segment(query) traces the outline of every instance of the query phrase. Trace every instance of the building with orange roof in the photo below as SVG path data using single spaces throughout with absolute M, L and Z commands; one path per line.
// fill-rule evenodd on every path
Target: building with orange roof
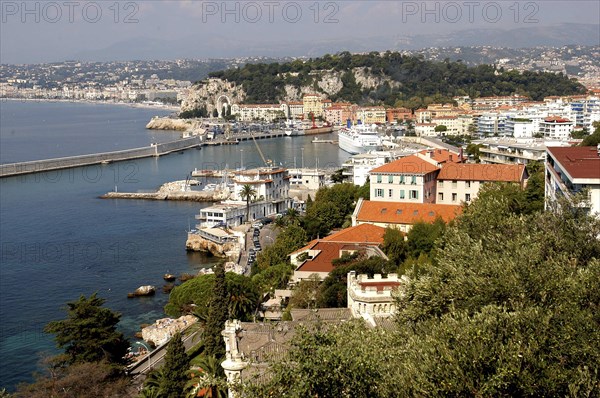
M 589 205 L 588 212 L 600 219 L 600 146 L 596 147 L 547 147 L 547 160 L 545 166 L 545 209 L 555 208 L 558 198 L 566 197 L 570 201 L 574 195 L 587 189 Z
M 419 152 L 416 155 L 420 157 L 430 159 L 434 161 L 439 168 L 446 163 L 462 163 L 464 160 L 459 153 L 456 153 L 447 149 L 427 149 Z
M 390 227 L 398 229 L 404 232 L 408 232 L 415 223 L 420 222 L 432 223 L 439 217 L 446 223 L 452 220 L 462 212 L 462 207 L 458 205 L 437 204 L 429 203 L 382 202 L 359 199 L 352 216 L 352 223 L 357 226 L 371 224 L 384 228 Z
M 291 279 L 291 283 L 295 284 L 304 279 L 309 279 L 314 273 L 323 279 L 334 269 L 333 260 L 338 259 L 345 254 L 352 254 L 358 252 L 364 253 L 367 257 L 376 256 L 387 258 L 379 248 L 383 241 L 383 236 L 385 232 L 385 228 L 369 224 L 364 224 L 347 228 L 320 239 L 315 239 L 302 248 L 297 250 L 290 254 L 290 259 L 295 268 L 294 273 Z
M 411 155 L 383 165 L 370 171 L 370 198 L 374 201 L 396 201 L 416 203 L 433 203 L 435 200 L 435 180 L 440 169 L 437 164 L 433 159 L 429 159 L 415 155 Z
M 444 165 L 437 177 L 437 195 L 435 203 L 440 204 L 450 204 L 455 205 L 463 203 L 461 202 L 469 203 L 477 197 L 479 191 L 484 183 L 491 182 L 509 182 L 518 184 L 523 186 L 527 178 L 527 172 L 524 164 L 460 164 L 452 163 Z

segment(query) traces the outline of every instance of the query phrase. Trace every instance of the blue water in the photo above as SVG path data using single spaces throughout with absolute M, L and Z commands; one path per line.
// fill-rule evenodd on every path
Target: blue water
M 55 352 L 52 336 L 43 333 L 43 328 L 49 321 L 64 318 L 65 303 L 95 292 L 107 300 L 106 306 L 122 314 L 120 329 L 131 338 L 140 325 L 164 316 L 162 308 L 169 297 L 159 292 L 152 298 L 127 299 L 126 294 L 141 285 L 150 284 L 161 287 L 163 273 L 190 273 L 214 264 L 216 259 L 185 251 L 186 230 L 203 204 L 162 201 L 102 200 L 97 197 L 117 187 L 119 191 L 152 191 L 167 181 L 184 179 L 192 169 L 238 167 L 242 159 L 245 167 L 262 164 L 253 142 L 245 142 L 236 146 L 204 147 L 162 157 L 0 179 L 0 387 L 12 389 L 18 382 L 31 381 L 41 355 Z M 1 102 L 0 109 L 2 149 L 7 141 L 13 148 L 6 154 L 14 161 L 90 152 L 89 147 L 122 149 L 142 145 L 155 139 L 143 128 L 154 111 L 105 105 Z M 305 166 L 338 165 L 349 156 L 332 144 L 311 144 L 312 137 L 288 137 L 258 141 L 263 152 L 277 164 L 292 166 L 295 162 L 299 167 L 303 157 Z M 32 156 L 23 149 L 40 142 L 55 142 L 47 154 L 39 147 Z M 18 131 L 25 132 L 18 142 L 6 135 L 5 126 L 20 126 Z M 103 127 L 102 119 L 137 121 L 122 127 Z M 92 120 L 90 128 L 70 127 L 69 120 Z M 61 123 L 50 124 L 48 114 Z M 58 151 L 69 147 L 72 153 Z
M 1 115 L 0 124 L 0 163 L 9 163 L 109 151 L 146 146 L 153 142 L 171 141 L 180 137 L 181 133 L 146 130 L 144 126 L 154 115 L 163 116 L 171 112 L 158 109 L 133 109 L 126 106 L 62 102 L 26 102 L 15 100 L 0 100 Z

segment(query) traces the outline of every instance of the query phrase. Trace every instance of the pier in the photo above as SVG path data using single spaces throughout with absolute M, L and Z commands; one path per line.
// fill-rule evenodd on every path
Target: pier
M 116 162 L 148 157 L 159 157 L 170 153 L 201 146 L 202 142 L 201 137 L 197 136 L 165 143 L 151 144 L 150 146 L 125 150 L 92 154 L 58 158 L 16 163 L 0 165 L 0 178 L 69 168 Z
M 211 145 L 235 145 L 242 141 L 275 138 L 286 136 L 285 132 L 281 130 L 276 131 L 255 133 L 246 133 L 236 134 L 228 138 L 220 138 L 204 141 L 202 136 L 195 136 L 166 143 L 153 144 L 149 146 L 125 150 L 100 153 L 31 161 L 7 164 L 0 165 L 0 178 L 26 174 L 36 173 L 92 165 L 109 163 L 149 157 L 157 157 L 191 148 Z

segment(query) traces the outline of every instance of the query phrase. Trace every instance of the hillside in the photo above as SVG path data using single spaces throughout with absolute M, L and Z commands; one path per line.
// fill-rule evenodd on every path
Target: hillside
M 437 62 L 425 60 L 421 57 L 408 56 L 389 51 L 384 53 L 352 54 L 347 52 L 306 60 L 297 60 L 285 63 L 249 64 L 242 67 L 210 73 L 210 76 L 227 80 L 243 88 L 246 103 L 268 103 L 300 99 L 303 93 L 312 92 L 323 93 L 333 100 L 354 102 L 362 105 L 377 104 L 404 106 L 414 109 L 432 102 L 447 101 L 458 95 L 468 95 L 472 97 L 502 95 L 517 93 L 529 96 L 534 100 L 541 100 L 544 96 L 582 93 L 586 90 L 583 86 L 561 74 L 509 71 L 489 65 L 467 66 L 460 62 L 443 61 Z

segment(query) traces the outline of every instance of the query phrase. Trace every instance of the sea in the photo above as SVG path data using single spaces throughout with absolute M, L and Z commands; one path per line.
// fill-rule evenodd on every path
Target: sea
M 135 192 L 153 191 L 166 182 L 186 179 L 193 169 L 249 168 L 262 165 L 262 160 L 253 142 L 244 141 L 238 145 L 202 147 L 164 156 L 0 179 L 0 387 L 12 392 L 18 383 L 33 381 L 33 373 L 42 371 L 41 360 L 58 352 L 52 336 L 42 332 L 47 322 L 66 318 L 66 303 L 94 293 L 106 300 L 105 306 L 121 314 L 120 329 L 132 342 L 141 325 L 166 316 L 162 310 L 169 297 L 161 292 L 164 274 L 195 273 L 216 263 L 216 258 L 185 251 L 186 231 L 194 226 L 195 216 L 206 203 L 105 199 L 98 198 L 108 191 Z M 0 106 L 0 164 L 147 146 L 152 142 L 165 142 L 179 138 L 180 132 L 146 130 L 145 125 L 154 116 L 164 116 L 170 112 L 160 109 L 133 108 L 121 105 L 58 102 L 1 101 Z M 313 136 L 277 138 L 257 141 L 265 156 L 282 166 L 337 167 L 350 156 L 335 145 L 311 142 Z M 142 285 L 157 285 L 158 291 L 154 297 L 127 299 L 127 293 Z M 331 139 L 335 136 L 322 135 L 318 138 Z

